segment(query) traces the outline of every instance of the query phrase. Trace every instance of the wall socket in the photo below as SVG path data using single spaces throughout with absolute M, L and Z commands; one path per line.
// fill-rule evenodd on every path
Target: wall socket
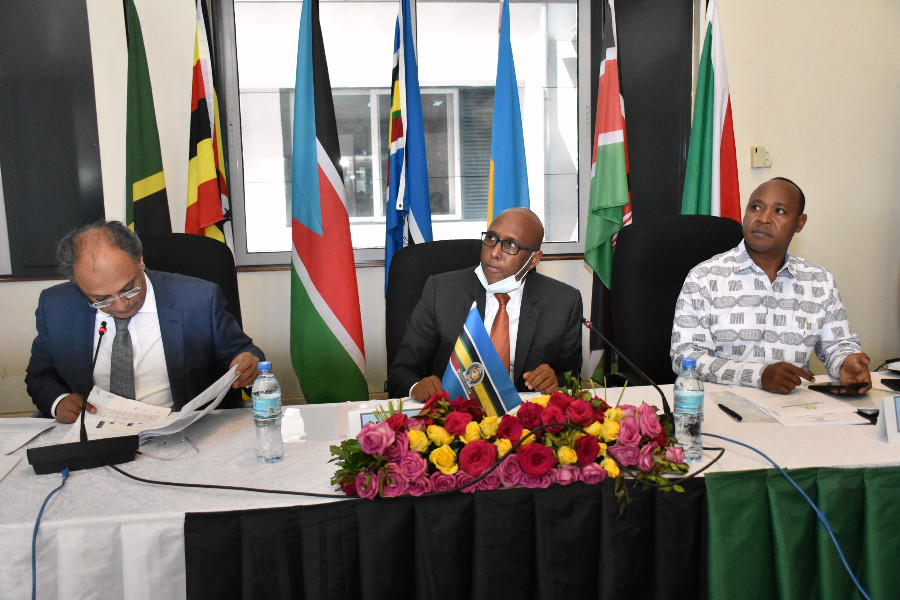
M 756 168 L 771 167 L 772 163 L 770 152 L 763 146 L 751 146 L 750 152 L 751 158 L 751 168 Z

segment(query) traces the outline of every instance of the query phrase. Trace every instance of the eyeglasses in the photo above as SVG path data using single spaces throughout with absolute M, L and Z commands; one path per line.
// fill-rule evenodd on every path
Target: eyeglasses
M 142 289 L 142 285 L 138 285 L 138 286 L 115 297 L 91 303 L 90 302 L 90 307 L 96 309 L 100 309 L 108 307 L 116 301 L 120 299 L 129 299 L 134 297 L 141 293 Z
M 516 255 L 521 250 L 536 252 L 538 249 L 522 246 L 510 240 L 500 240 L 495 234 L 488 232 L 482 232 L 481 240 L 483 245 L 487 247 L 495 247 L 499 241 L 501 246 L 501 250 L 508 255 Z

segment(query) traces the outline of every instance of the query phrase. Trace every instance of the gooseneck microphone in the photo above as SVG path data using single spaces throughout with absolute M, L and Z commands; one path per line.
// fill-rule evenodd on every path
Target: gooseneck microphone
M 651 379 L 613 344 L 605 335 L 588 320 L 582 316 L 580 319 L 584 325 L 595 333 L 621 358 L 642 378 L 655 388 L 662 400 L 664 414 L 671 417 L 671 409 L 664 393 L 655 382 Z
M 71 471 L 130 462 L 134 459 L 139 446 L 139 435 L 134 435 L 88 440 L 85 423 L 86 404 L 90 391 L 83 395 L 80 419 L 80 441 L 71 443 L 27 449 L 28 462 L 33 466 L 36 474 L 45 474 L 58 473 L 67 468 Z M 102 321 L 98 331 L 99 337 L 92 361 L 89 381 L 93 384 L 93 375 L 101 343 L 106 330 L 106 321 Z

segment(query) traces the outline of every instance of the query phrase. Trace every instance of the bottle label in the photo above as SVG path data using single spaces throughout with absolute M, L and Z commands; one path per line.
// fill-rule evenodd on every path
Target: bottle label
M 679 414 L 692 415 L 700 414 L 702 409 L 704 394 L 703 390 L 676 390 L 674 396 L 675 412 Z
M 253 398 L 253 416 L 258 419 L 275 418 L 281 414 L 281 396 L 270 398 Z

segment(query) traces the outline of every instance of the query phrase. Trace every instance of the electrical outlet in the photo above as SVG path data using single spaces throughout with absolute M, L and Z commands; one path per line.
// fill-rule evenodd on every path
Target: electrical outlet
M 761 168 L 766 166 L 766 158 L 768 154 L 764 146 L 751 146 L 750 152 L 751 156 L 750 164 L 751 168 Z

